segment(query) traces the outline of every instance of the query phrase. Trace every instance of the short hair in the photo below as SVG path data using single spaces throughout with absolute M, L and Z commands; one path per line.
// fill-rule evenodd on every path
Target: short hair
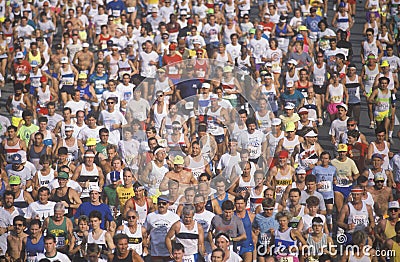
M 44 241 L 49 240 L 53 240 L 53 242 L 56 242 L 56 238 L 55 235 L 51 234 L 46 234 L 48 235 L 44 236 Z
M 44 116 L 38 118 L 38 123 L 44 123 L 42 122 L 48 123 L 48 118 Z
M 16 126 L 12 125 L 8 127 L 7 126 L 7 131 L 14 130 L 16 133 L 17 131 L 18 130 Z
M 99 135 L 103 133 L 109 134 L 109 130 L 108 129 L 103 127 L 103 129 L 102 127 L 99 131 Z M 88 117 L 89 119 L 89 114 Z
M 319 198 L 315 196 L 311 196 L 307 198 L 306 202 L 307 206 L 312 206 L 310 207 L 319 206 L 320 202 Z
M 247 118 L 246 122 L 246 126 L 249 126 L 251 124 L 255 124 L 256 126 L 256 122 L 255 118 L 251 117 L 250 117 L 248 118 Z
M 23 226 L 26 226 L 26 221 L 25 217 L 24 217 L 20 215 L 19 215 L 15 217 L 14 218 L 13 220 L 13 224 L 14 226 L 16 222 L 19 221 L 23 223 Z
M 30 116 L 32 117 L 33 115 L 32 111 L 28 110 L 24 110 L 22 114 L 22 118 Z
M 92 210 L 94 211 L 91 211 L 89 215 L 89 219 L 94 218 L 99 218 L 97 219 L 102 220 L 102 214 L 101 212 L 97 210 Z
M 360 137 L 360 132 L 357 130 L 349 130 L 348 132 L 347 130 L 347 134 L 348 138 L 349 136 L 353 137 L 357 139 Z
M 329 152 L 325 151 L 323 151 L 320 155 L 320 159 L 321 159 L 323 155 L 328 155 L 330 160 L 331 158 L 331 156 Z
M 3 194 L 3 201 L 4 201 L 6 196 L 12 196 L 14 200 L 15 198 L 15 193 L 9 190 L 6 190 Z
M 222 210 L 222 211 L 229 210 L 234 210 L 234 205 L 232 201 L 231 200 L 227 200 L 223 202 L 221 206 Z
M 186 194 L 186 193 L 190 191 L 194 191 L 195 193 L 195 188 L 193 187 L 187 187 L 184 191 L 185 196 Z
M 225 254 L 224 250 L 220 248 L 215 248 L 217 249 L 212 250 L 212 254 L 214 254 L 216 252 L 221 252 L 222 254 L 222 258 L 224 259 L 225 258 Z
M 291 188 L 289 192 L 289 196 L 292 192 L 296 192 L 300 195 L 298 196 L 301 196 L 301 192 L 299 188 Z
M 352 240 L 355 245 L 359 245 L 365 243 L 367 239 L 367 237 L 366 233 L 361 230 L 357 230 L 359 231 L 355 231 L 352 235 Z
M 39 188 L 38 193 L 39 194 L 46 191 L 49 195 L 50 193 L 50 189 L 47 187 L 43 186 Z
M 358 177 L 356 181 L 357 183 L 357 185 L 359 185 L 368 181 L 368 178 L 366 176 L 362 175 Z
M 85 215 L 81 215 L 80 217 L 79 215 L 78 221 L 77 225 L 78 223 L 78 225 L 83 221 L 87 223 L 89 223 L 89 218 Z
M 34 225 L 38 225 L 39 228 L 43 227 L 42 226 L 42 224 L 40 220 L 38 219 L 32 219 L 30 222 L 30 227 L 32 227 Z
M 198 180 L 200 180 L 201 177 L 206 177 L 207 181 L 210 181 L 211 180 L 211 176 L 207 173 L 201 173 L 199 176 Z
M 376 135 L 383 132 L 384 133 L 386 134 L 386 129 L 382 127 L 379 127 L 375 129 L 375 135 Z
M 291 213 L 287 210 L 283 210 L 283 211 L 278 212 L 275 216 L 276 221 L 280 221 L 278 220 L 284 217 L 285 217 L 289 220 L 287 221 L 290 221 L 292 217 Z
M 98 245 L 94 243 L 89 243 L 91 244 L 87 244 L 87 252 L 85 253 L 89 254 L 94 253 L 99 254 L 101 251 Z
M 182 251 L 184 254 L 185 250 L 184 246 L 180 243 L 173 243 L 172 249 L 173 253 L 175 251 Z
M 215 238 L 215 242 L 218 240 L 216 239 L 223 238 L 224 238 L 228 243 L 230 238 L 228 234 L 224 232 L 221 232 L 217 234 Z
M 118 234 L 117 234 L 113 237 L 113 241 L 115 245 L 119 242 L 117 241 L 123 240 L 121 239 L 126 239 L 128 242 L 129 238 L 126 234 L 120 233 Z
M 311 174 L 307 176 L 306 175 L 305 183 L 314 182 L 318 181 L 316 180 L 316 176 L 312 174 Z
M 366 31 L 367 34 L 368 32 L 374 34 L 374 29 L 370 28 L 369 27 Z
M 193 205 L 189 204 L 188 204 L 184 206 L 182 211 L 182 215 L 190 215 L 192 212 L 194 215 L 195 211 L 195 207 Z
M 275 205 L 275 199 L 267 198 L 266 198 L 262 200 L 262 204 L 263 208 L 264 206 L 269 207 L 274 207 Z
M 177 185 L 179 188 L 179 181 L 174 179 L 169 179 L 168 184 L 168 189 L 170 186 Z
M 323 223 L 323 221 L 321 217 L 316 216 L 316 218 L 315 216 L 312 220 L 312 223 Z

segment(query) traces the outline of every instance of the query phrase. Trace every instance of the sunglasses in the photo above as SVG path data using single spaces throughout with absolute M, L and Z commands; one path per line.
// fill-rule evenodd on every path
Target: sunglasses
M 126 218 L 131 219 L 136 219 L 136 216 L 129 216 Z
M 114 102 L 107 102 L 107 104 L 114 104 Z
M 355 124 L 347 124 L 347 126 L 355 126 Z
M 167 202 L 159 202 L 156 204 L 164 206 L 167 205 Z
M 163 97 L 163 95 L 157 95 L 157 97 Z
M 372 36 L 372 34 L 367 34 L 367 36 Z
M 23 227 L 23 224 L 16 224 L 13 226 L 19 227 Z

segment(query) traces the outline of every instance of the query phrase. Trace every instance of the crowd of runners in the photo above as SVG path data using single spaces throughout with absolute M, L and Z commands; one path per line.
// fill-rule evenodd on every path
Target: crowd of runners
M 400 261 L 400 154 L 394 146 L 396 115 L 396 96 L 399 86 L 400 0 L 225 0 L 142 0 L 34 0 L 0 0 L 0 89 L 3 100 L 0 119 L 0 261 L 55 261 L 238 262 L 334 262 Z M 376 138 L 368 139 L 359 129 L 361 118 L 373 132 Z M 361 33 L 352 31 L 356 18 L 363 25 Z M 361 43 L 354 41 L 353 34 L 364 35 Z M 323 146 L 319 142 L 322 136 L 331 138 Z M 356 14 L 356 10 L 364 10 L 365 15 Z

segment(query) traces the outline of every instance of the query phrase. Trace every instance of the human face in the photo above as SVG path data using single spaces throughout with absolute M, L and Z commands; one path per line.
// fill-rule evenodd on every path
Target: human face
M 199 213 L 203 211 L 205 207 L 205 203 L 202 197 L 196 197 L 194 200 L 194 204 L 196 213 Z
M 64 188 L 66 186 L 68 179 L 60 178 L 58 178 L 58 181 L 61 188 Z
M 158 201 L 157 205 L 158 207 L 158 211 L 163 214 L 167 212 L 169 204 L 168 202 L 163 200 L 164 201 Z
M 128 251 L 128 240 L 126 239 L 120 239 L 117 243 L 116 247 L 120 254 L 126 254 Z
M 227 250 L 229 245 L 229 242 L 224 238 L 226 237 L 219 237 L 216 241 L 216 246 L 222 249 L 223 250 Z
M 238 200 L 234 202 L 236 203 L 235 204 L 236 210 L 240 212 L 245 210 L 246 206 L 246 204 L 244 200 Z
M 90 128 L 94 128 L 96 125 L 96 119 L 94 117 L 90 117 L 88 120 L 88 125 Z
M 190 191 L 186 191 L 185 195 L 185 199 L 187 203 L 192 203 L 194 202 L 195 192 L 192 190 L 188 190 Z
M 319 225 L 313 225 L 312 227 L 314 231 L 314 233 L 318 234 L 322 232 L 322 230 L 323 226 L 318 224 Z
M 265 190 L 264 197 L 265 198 L 274 199 L 274 192 L 271 190 L 267 190 L 266 192 Z
M 381 143 L 384 141 L 385 137 L 385 133 L 384 132 L 380 132 L 382 133 L 379 133 L 376 135 L 377 139 L 378 142 Z
M 40 229 L 39 225 L 35 224 L 30 227 L 30 232 L 31 232 L 33 236 L 39 236 L 41 232 L 41 227 Z
M 223 216 L 224 220 L 229 221 L 232 219 L 234 213 L 233 210 L 224 210 L 223 212 Z
M 291 194 L 290 192 L 289 198 L 293 205 L 297 205 L 299 202 L 300 197 L 298 193 L 296 192 L 292 192 Z
M 90 224 L 93 229 L 98 229 L 100 227 L 101 221 L 102 220 L 100 220 L 96 217 L 92 217 L 94 218 L 90 218 Z
M 99 192 L 95 191 L 91 191 L 90 194 L 90 198 L 92 202 L 97 202 L 99 200 L 99 196 L 100 196 Z
M 362 197 L 362 193 L 351 193 L 352 197 L 354 202 L 357 203 L 361 202 Z
M 175 184 L 171 185 L 168 187 L 169 193 L 171 196 L 175 196 L 178 195 L 179 191 L 179 186 Z
M 47 203 L 49 198 L 49 194 L 48 191 L 45 190 L 45 191 L 40 192 L 39 195 L 39 199 L 40 203 L 45 204 Z
M 124 184 L 127 185 L 131 185 L 133 180 L 133 176 L 131 172 L 125 172 L 123 175 Z
M 390 208 L 392 209 L 388 209 L 388 214 L 391 219 L 395 219 L 398 218 L 399 210 L 400 209 L 394 208 Z
M 46 252 L 50 254 L 54 252 L 56 248 L 56 244 L 54 240 L 52 239 L 49 239 L 45 240 L 45 244 L 44 242 Z
M 381 168 L 382 164 L 382 160 L 380 158 L 376 157 L 372 159 L 372 163 L 374 168 L 376 169 Z
M 4 198 L 4 204 L 6 208 L 11 208 L 14 204 L 14 197 L 11 195 L 6 195 Z
M 306 182 L 307 190 L 311 191 L 315 191 L 316 189 L 316 183 L 314 182 L 308 182 L 307 184 Z
M 174 261 L 181 262 L 179 261 L 183 261 L 183 258 L 184 254 L 182 250 L 175 250 L 174 249 L 173 254 Z
M 278 221 L 280 228 L 284 230 L 288 228 L 288 222 L 289 222 L 287 217 L 281 217 Z
M 190 225 L 193 221 L 193 217 L 194 215 L 192 211 L 190 214 L 187 214 L 183 215 L 183 223 L 186 225 Z
M 250 175 L 251 168 L 250 163 L 246 163 L 244 166 L 242 172 L 243 170 L 243 175 L 246 176 Z
M 249 133 L 251 134 L 255 132 L 256 128 L 256 124 L 252 123 L 248 125 L 247 128 Z
M 83 232 L 87 231 L 89 230 L 89 226 L 87 222 L 88 221 L 81 220 L 78 225 L 80 231 Z
M 90 166 L 93 165 L 94 161 L 94 157 L 85 157 L 85 161 L 86 165 Z

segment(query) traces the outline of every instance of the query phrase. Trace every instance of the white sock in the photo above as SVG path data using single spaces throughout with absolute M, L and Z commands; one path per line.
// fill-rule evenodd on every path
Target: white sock
M 389 131 L 389 137 L 392 138 L 393 132 L 394 131 Z

